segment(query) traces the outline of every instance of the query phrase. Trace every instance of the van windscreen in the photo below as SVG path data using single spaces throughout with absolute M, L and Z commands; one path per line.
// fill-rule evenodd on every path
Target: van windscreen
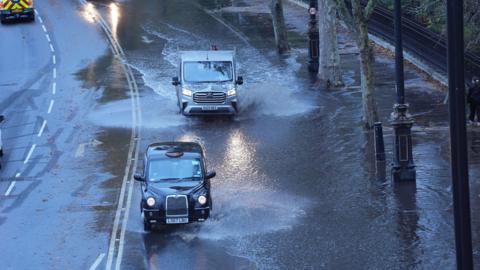
M 233 77 L 232 62 L 228 61 L 197 61 L 193 62 L 183 62 L 183 76 L 185 81 L 193 83 L 198 82 L 213 82 L 232 81 Z

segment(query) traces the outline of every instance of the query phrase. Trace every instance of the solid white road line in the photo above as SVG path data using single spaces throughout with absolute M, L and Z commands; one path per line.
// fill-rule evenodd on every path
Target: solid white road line
M 52 87 L 52 94 L 55 95 L 56 93 L 56 82 L 53 82 Z
M 52 110 L 54 104 L 54 100 L 51 100 L 50 103 L 47 113 L 48 114 L 50 114 Z
M 101 253 L 97 258 L 90 268 L 89 269 L 89 270 L 93 270 L 97 269 L 97 268 L 100 264 L 105 256 L 105 253 Z
M 16 181 L 12 181 L 9 187 L 5 193 L 5 196 L 9 196 L 13 189 L 16 183 Z
M 41 137 L 46 126 L 47 122 L 47 120 L 44 120 L 40 130 L 38 134 L 38 137 Z
M 45 33 L 47 33 L 47 29 L 46 29 L 45 25 L 42 24 L 42 28 Z
M 32 147 L 31 147 L 29 152 L 24 162 L 24 164 L 28 163 L 28 162 L 30 159 L 32 155 L 34 150 L 35 150 L 36 146 L 36 144 L 33 144 Z

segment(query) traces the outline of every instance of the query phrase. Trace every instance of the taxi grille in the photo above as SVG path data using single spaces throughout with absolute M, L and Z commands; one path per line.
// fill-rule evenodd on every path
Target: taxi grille
M 187 196 L 183 195 L 168 195 L 166 199 L 166 215 L 169 216 L 188 216 L 188 203 Z
M 194 93 L 193 98 L 194 102 L 200 104 L 221 104 L 225 103 L 226 98 L 226 94 L 223 92 L 196 92 L 198 93 Z

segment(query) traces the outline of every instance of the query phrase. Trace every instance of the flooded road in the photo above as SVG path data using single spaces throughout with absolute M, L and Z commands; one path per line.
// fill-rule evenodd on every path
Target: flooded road
M 302 8 L 289 4 L 285 6 L 292 50 L 287 56 L 277 56 L 269 14 L 261 1 L 237 1 L 233 1 L 187 0 L 144 1 L 126 0 L 122 1 L 92 1 L 85 5 L 72 1 L 77 8 L 69 14 L 76 19 L 70 20 L 39 8 L 55 35 L 61 74 L 55 103 L 61 106 L 61 113 L 51 120 L 56 126 L 48 129 L 48 140 L 41 142 L 21 139 L 24 146 L 20 156 L 25 158 L 31 143 L 51 147 L 32 155 L 39 159 L 24 175 L 34 183 L 26 186 L 29 192 L 16 188 L 13 196 L 0 197 L 0 238 L 7 249 L 1 248 L 0 257 L 6 269 L 26 269 L 32 267 L 86 269 L 98 260 L 98 268 L 154 269 L 455 269 L 455 253 L 449 160 L 448 114 L 444 93 L 409 66 L 405 68 L 407 98 L 416 123 L 414 127 L 414 155 L 417 171 L 417 183 L 391 183 L 388 164 L 384 177 L 378 177 L 374 160 L 372 133 L 362 130 L 358 61 L 351 38 L 343 30 L 340 36 L 344 89 L 326 90 L 306 72 L 307 50 Z M 216 170 L 218 176 L 212 180 L 213 212 L 207 222 L 169 228 L 161 231 L 144 232 L 139 208 L 141 197 L 139 183 L 132 183 L 130 166 L 140 173 L 144 151 L 149 143 L 171 140 L 200 142 L 206 150 L 209 168 Z M 178 50 L 206 50 L 214 43 L 221 49 L 235 49 L 244 85 L 239 88 L 240 113 L 234 118 L 185 117 L 179 114 L 171 78 L 178 73 Z M 392 132 L 388 122 L 394 100 L 394 60 L 378 54 L 375 66 L 377 77 L 377 100 L 384 125 L 388 162 L 392 156 Z M 480 129 L 469 130 L 471 151 L 471 192 L 475 263 L 480 266 L 478 229 L 480 224 L 477 213 L 479 209 Z M 24 160 L 19 158 L 20 165 L 11 162 L 2 173 L 1 193 L 7 189 Z M 47 44 L 32 40 L 46 56 L 37 60 L 28 73 L 32 78 L 38 68 L 51 65 Z M 107 47 L 109 41 L 95 23 L 101 20 L 92 11 L 102 15 L 109 30 L 109 36 L 121 45 L 112 49 Z M 66 23 L 86 35 L 76 40 L 75 50 L 67 49 L 71 33 L 60 26 Z M 138 106 L 131 102 L 137 97 L 125 67 L 130 67 L 138 88 Z M 16 252 L 19 244 L 24 244 L 31 260 L 25 261 Z M 130 165 L 133 142 L 139 145 L 138 159 Z M 27 111 L 19 114 L 22 119 L 32 119 L 41 113 Z M 6 131 L 8 138 L 22 138 L 22 131 Z M 42 93 L 38 102 L 48 107 L 50 98 Z M 116 207 L 123 197 L 128 208 Z M 59 7 L 57 0 L 41 1 Z M 53 82 L 46 80 L 43 88 L 50 88 Z M 131 108 L 142 118 L 136 122 Z M 129 196 L 128 185 L 133 185 L 133 192 Z M 12 104 L 4 113 L 16 109 Z

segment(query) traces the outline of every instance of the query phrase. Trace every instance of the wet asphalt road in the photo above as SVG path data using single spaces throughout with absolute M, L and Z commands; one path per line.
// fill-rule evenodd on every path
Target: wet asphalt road
M 13 74 L 0 80 L 2 112 L 8 119 L 2 126 L 5 149 L 0 187 L 0 264 L 2 269 L 87 269 L 97 261 L 99 268 L 120 266 L 126 269 L 454 269 L 455 265 L 449 162 L 447 107 L 443 104 L 444 94 L 420 77 L 414 69 L 406 68 L 408 98 L 415 120 L 414 151 L 417 167 L 417 184 L 394 184 L 377 176 L 373 156 L 372 135 L 361 129 L 357 61 L 354 48 L 346 33 L 341 34 L 342 63 L 346 88 L 333 91 L 321 90 L 305 71 L 306 53 L 303 24 L 298 18 L 304 11 L 294 6 L 286 5 L 293 49 L 289 56 L 279 57 L 273 49 L 273 35 L 267 14 L 260 12 L 234 13 L 219 9 L 229 5 L 229 1 L 170 0 L 145 2 L 140 0 L 120 1 L 113 7 L 110 1 L 96 1 L 89 7 L 72 0 L 70 6 L 54 0 L 37 1 L 37 8 L 47 32 L 43 31 L 41 22 L 1 26 L 1 51 L 16 49 L 18 53 L 6 54 L 0 72 Z M 125 192 L 121 188 L 124 179 L 131 180 L 131 166 L 141 167 L 141 163 L 129 165 L 131 146 L 138 144 L 140 157 L 148 143 L 167 140 L 194 140 L 202 143 L 206 149 L 209 167 L 217 170 L 217 177 L 212 181 L 214 210 L 209 221 L 145 234 L 139 211 L 139 184 L 128 181 Z M 206 49 L 213 43 L 224 49 L 236 48 L 245 85 L 240 88 L 241 113 L 234 119 L 186 118 L 177 114 L 174 89 L 169 79 L 176 74 L 177 49 Z M 387 156 L 391 157 L 391 132 L 387 123 L 393 101 L 393 61 L 379 55 L 376 64 L 380 112 L 386 125 Z M 479 187 L 478 183 L 480 131 L 470 130 L 473 235 L 476 265 L 480 265 L 478 230 Z M 108 41 L 91 12 L 98 12 L 104 17 L 112 38 L 121 45 L 128 63 L 110 47 Z M 127 63 L 138 86 L 140 106 L 132 106 L 133 93 L 125 69 Z M 120 207 L 120 221 L 115 229 L 118 203 L 123 197 L 127 208 Z M 132 126 L 138 125 L 138 140 L 131 141 Z M 247 6 L 248 2 L 234 1 L 237 6 Z M 130 184 L 134 190 L 128 198 Z M 39 136 L 45 119 L 47 123 Z

